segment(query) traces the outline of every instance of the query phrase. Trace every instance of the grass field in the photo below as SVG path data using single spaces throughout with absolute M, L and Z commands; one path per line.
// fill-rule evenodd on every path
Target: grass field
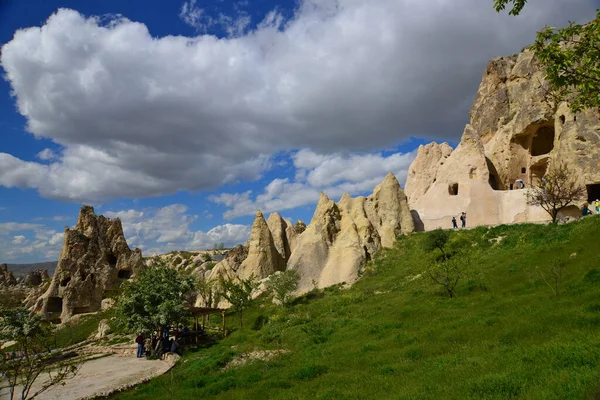
M 236 317 L 228 317 L 232 334 L 211 347 L 187 355 L 170 373 L 113 398 L 130 399 L 208 398 L 213 399 L 571 399 L 597 398 L 600 385 L 600 217 L 590 217 L 581 222 L 558 226 L 526 225 L 480 228 L 452 233 L 450 248 L 468 249 L 474 263 L 473 276 L 458 283 L 455 299 L 449 299 L 441 286 L 434 286 L 422 273 L 433 255 L 424 253 L 423 242 L 429 233 L 421 233 L 402 238 L 394 249 L 383 251 L 351 289 L 331 288 L 305 296 L 286 310 L 267 301 L 259 302 L 245 313 L 245 330 L 235 329 Z M 276 349 L 278 340 L 288 352 L 267 361 L 257 361 L 223 371 L 224 366 L 241 353 L 264 349 Z M 549 281 L 549 269 L 556 258 L 566 263 L 558 297 L 541 277 Z

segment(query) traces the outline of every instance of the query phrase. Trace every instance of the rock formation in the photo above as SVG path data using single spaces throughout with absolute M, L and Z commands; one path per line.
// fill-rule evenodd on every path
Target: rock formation
M 275 247 L 286 263 L 295 247 L 297 235 L 295 230 L 291 223 L 282 218 L 276 211 L 269 216 L 267 223 L 269 230 L 272 235 Z
M 27 286 L 39 286 L 45 281 L 49 280 L 49 275 L 47 270 L 38 270 L 34 271 L 29 271 L 23 279 L 22 283 Z
M 276 246 L 272 234 L 266 221 L 261 211 L 258 211 L 255 218 L 251 232 L 248 254 L 247 258 L 241 264 L 238 272 L 238 276 L 243 279 L 247 279 L 252 275 L 258 279 L 262 279 L 267 277 L 276 271 L 281 271 L 285 269 L 285 260 L 279 252 Z M 284 236 L 284 230 L 280 233 Z M 273 221 L 277 220 L 276 216 Z M 285 242 L 286 240 L 279 238 Z M 281 247 L 285 247 L 284 243 Z M 285 248 L 281 250 L 285 251 Z
M 71 229 L 65 228 L 63 247 L 55 273 L 48 289 L 33 306 L 33 311 L 41 313 L 47 319 L 64 321 L 77 314 L 99 311 L 104 297 L 108 289 L 119 286 L 122 281 L 130 278 L 134 273 L 145 266 L 140 249 L 131 251 L 124 237 L 120 219 L 112 220 L 101 215 L 96 216 L 92 207 L 82 206 L 76 226 Z
M 3 263 L 4 264 L 0 264 L 0 286 L 9 287 L 9 286 L 13 286 L 17 284 L 17 281 L 12 272 L 8 270 L 8 268 L 7 264 Z
M 306 229 L 307 227 L 305 223 L 301 220 L 299 219 L 293 227 L 296 234 L 299 235 L 303 233 Z
M 352 283 L 357 279 L 358 273 L 366 261 L 370 260 L 381 247 L 392 247 L 397 235 L 413 232 L 414 224 L 407 203 L 406 197 L 395 177 L 390 173 L 381 184 L 376 187 L 373 194 L 367 197 L 352 198 L 345 193 L 338 204 L 322 194 L 310 224 L 298 239 L 298 243 L 287 264 L 287 269 L 297 270 L 301 278 L 298 292 L 306 292 L 315 286 L 324 287 L 343 282 Z
M 466 211 L 469 226 L 548 220 L 548 215 L 540 208 L 527 205 L 526 196 L 527 189 L 537 184 L 554 160 L 565 161 L 574 169 L 582 184 L 587 185 L 587 201 L 600 198 L 600 125 L 597 113 L 590 110 L 573 115 L 565 102 L 554 106 L 547 96 L 548 85 L 544 78 L 544 73 L 536 63 L 532 51 L 526 50 L 518 55 L 493 59 L 488 64 L 470 112 L 470 122 L 466 127 L 460 143 L 451 153 L 447 144 L 430 144 L 419 148 L 418 155 L 409 169 L 406 190 L 416 225 L 422 229 L 451 228 L 451 217 Z M 579 214 L 579 209 L 574 206 L 563 213 Z M 517 179 L 524 181 L 525 190 L 518 190 Z

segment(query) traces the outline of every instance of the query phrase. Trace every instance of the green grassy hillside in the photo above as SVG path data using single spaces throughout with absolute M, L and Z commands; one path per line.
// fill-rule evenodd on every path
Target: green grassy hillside
M 285 310 L 268 302 L 259 303 L 245 314 L 245 331 L 237 330 L 214 346 L 186 356 L 170 373 L 115 398 L 122 399 L 167 399 L 171 398 L 258 399 L 574 399 L 596 398 L 600 384 L 600 217 L 591 217 L 581 222 L 558 226 L 528 225 L 480 228 L 452 233 L 450 248 L 466 250 L 473 255 L 474 275 L 459 283 L 454 300 L 421 274 L 434 254 L 425 254 L 423 243 L 429 233 L 416 234 L 401 239 L 395 248 L 384 252 L 365 272 L 363 278 L 350 289 L 332 288 L 306 296 Z M 257 361 L 223 371 L 222 367 L 240 354 L 261 349 L 275 349 L 278 337 L 288 352 L 267 361 Z M 549 267 L 556 258 L 566 262 L 560 294 L 556 297 L 541 277 L 549 278 Z M 232 330 L 237 322 L 233 316 L 228 319 Z

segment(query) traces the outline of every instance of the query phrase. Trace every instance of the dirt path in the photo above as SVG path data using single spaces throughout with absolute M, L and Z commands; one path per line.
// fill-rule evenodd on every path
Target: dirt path
M 141 383 L 152 377 L 163 374 L 170 369 L 173 363 L 168 361 L 139 359 L 130 355 L 112 355 L 86 362 L 81 367 L 76 377 L 68 380 L 64 386 L 54 386 L 35 399 L 42 400 L 68 400 L 83 399 L 94 396 L 105 395 L 119 389 Z M 0 399 L 6 398 L 6 393 L 0 393 Z

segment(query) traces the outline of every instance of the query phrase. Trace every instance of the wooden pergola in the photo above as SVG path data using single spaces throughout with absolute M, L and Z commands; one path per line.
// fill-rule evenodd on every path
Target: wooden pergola
M 199 318 L 202 317 L 201 327 L 204 332 L 207 316 L 214 314 L 221 314 L 222 318 L 221 332 L 224 334 L 226 333 L 225 317 L 227 309 L 212 308 L 204 307 L 190 307 L 190 312 L 194 320 L 194 329 L 197 333 L 200 327 Z

